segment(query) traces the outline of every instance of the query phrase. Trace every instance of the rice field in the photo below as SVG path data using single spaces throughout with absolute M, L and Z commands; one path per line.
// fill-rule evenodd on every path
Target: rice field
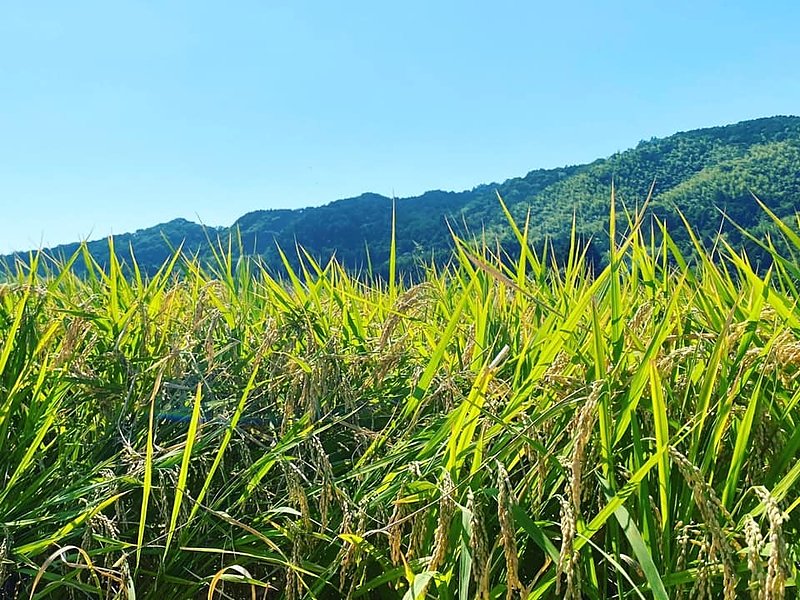
M 655 237 L 631 214 L 618 232 L 612 203 L 608 266 L 593 273 L 578 242 L 558 260 L 528 243 L 525 224 L 512 225 L 522 251 L 510 257 L 491 245 L 458 241 L 455 262 L 412 283 L 396 275 L 393 259 L 387 281 L 370 283 L 301 253 L 303 266 L 277 279 L 255 261 L 239 260 L 222 244 L 211 266 L 178 254 L 156 274 L 145 278 L 120 251 L 102 269 L 85 251 L 56 266 L 41 255 L 10 273 L 0 288 L 0 598 L 190 599 L 201 598 L 463 600 L 568 598 L 769 600 L 796 597 L 800 487 L 800 261 L 800 237 L 776 220 L 786 251 L 763 239 L 773 267 L 758 270 L 725 242 L 684 257 L 665 230 Z M 89 275 L 79 278 L 71 272 L 75 261 L 87 261 Z

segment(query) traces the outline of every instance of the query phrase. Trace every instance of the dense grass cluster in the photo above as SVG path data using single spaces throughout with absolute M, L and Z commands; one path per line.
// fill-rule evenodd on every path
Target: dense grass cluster
M 523 251 L 513 259 L 487 247 L 459 243 L 456 264 L 417 283 L 363 283 L 332 263 L 323 268 L 305 256 L 305 267 L 278 281 L 251 261 L 233 262 L 221 251 L 213 268 L 178 255 L 151 279 L 112 260 L 105 269 L 90 264 L 88 277 L 74 277 L 68 263 L 50 271 L 40 263 L 17 270 L 0 291 L 0 598 L 348 598 L 485 600 L 491 598 L 781 598 L 792 595 L 800 542 L 796 507 L 800 504 L 800 323 L 799 262 L 776 255 L 772 269 L 760 274 L 730 248 L 701 252 L 691 267 L 663 231 L 656 247 L 633 222 L 623 236 L 612 229 L 608 268 L 592 275 L 576 245 L 557 266 L 527 245 L 526 228 L 514 229 Z

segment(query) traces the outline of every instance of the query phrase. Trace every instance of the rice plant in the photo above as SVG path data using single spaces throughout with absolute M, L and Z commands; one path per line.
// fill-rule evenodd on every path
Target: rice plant
M 9 274 L 0 288 L 0 598 L 221 598 L 330 599 L 749 598 L 764 600 L 794 597 L 799 545 L 797 507 L 800 502 L 800 312 L 795 255 L 781 255 L 770 239 L 758 240 L 774 261 L 763 273 L 723 240 L 709 251 L 696 238 L 696 259 L 683 255 L 663 225 L 614 212 L 612 199 L 607 266 L 594 272 L 576 239 L 566 257 L 530 245 L 527 224 L 510 223 L 521 250 L 512 257 L 492 245 L 457 240 L 453 263 L 412 284 L 392 272 L 388 282 L 363 282 L 332 261 L 322 265 L 299 249 L 301 267 L 278 278 L 257 262 L 235 258 L 229 246 L 217 246 L 211 266 L 177 253 L 157 274 L 147 277 L 112 247 L 109 265 L 100 265 L 85 251 L 60 264 L 39 255 Z M 800 240 L 789 226 L 776 222 L 787 246 L 800 253 Z M 73 262 L 86 262 L 86 276 L 73 275 Z

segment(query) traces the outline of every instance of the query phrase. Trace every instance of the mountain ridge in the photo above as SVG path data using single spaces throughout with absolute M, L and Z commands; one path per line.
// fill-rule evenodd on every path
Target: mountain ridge
M 535 169 L 499 183 L 479 184 L 467 191 L 431 190 L 417 196 L 395 199 L 369 192 L 318 206 L 295 209 L 258 209 L 244 214 L 228 227 L 206 227 L 181 218 L 113 237 L 117 249 L 132 247 L 139 267 L 148 272 L 158 268 L 180 244 L 188 253 L 208 254 L 208 240 L 236 234 L 245 253 L 263 256 L 268 265 L 281 266 L 277 246 L 289 251 L 298 243 L 312 255 L 324 261 L 334 255 L 349 269 L 386 271 L 390 242 L 393 204 L 396 208 L 397 253 L 400 269 L 411 269 L 417 262 L 449 256 L 451 248 L 450 226 L 462 234 L 480 232 L 509 240 L 508 227 L 495 193 L 499 193 L 513 215 L 521 222 L 531 213 L 530 238 L 535 244 L 549 238 L 556 247 L 566 243 L 574 214 L 580 236 L 602 238 L 606 226 L 612 179 L 618 199 L 630 206 L 641 203 L 655 180 L 652 213 L 666 222 L 678 224 L 677 208 L 704 234 L 717 231 L 720 220 L 719 209 L 728 212 L 744 226 L 759 231 L 769 227 L 749 192 L 759 195 L 781 218 L 793 215 L 800 197 L 800 116 L 775 116 L 679 132 L 669 136 L 641 141 L 634 147 L 588 163 L 548 169 Z M 88 251 L 102 264 L 109 258 L 106 238 L 87 242 Z M 46 254 L 64 258 L 81 247 L 78 242 L 45 249 Z M 24 257 L 26 253 L 15 253 L 4 260 Z

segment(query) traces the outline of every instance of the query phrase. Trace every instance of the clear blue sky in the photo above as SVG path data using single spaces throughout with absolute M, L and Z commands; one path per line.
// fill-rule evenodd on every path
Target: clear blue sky
M 535 168 L 585 162 L 635 145 L 640 139 L 762 116 L 800 113 L 800 4 L 796 2 L 602 2 L 410 1 L 330 2 L 78 1 L 3 3 L 0 9 L 0 252 L 129 231 L 181 216 L 220 226 L 253 209 L 315 205 L 367 191 L 406 196 L 437 188 L 458 190 L 523 174 Z

